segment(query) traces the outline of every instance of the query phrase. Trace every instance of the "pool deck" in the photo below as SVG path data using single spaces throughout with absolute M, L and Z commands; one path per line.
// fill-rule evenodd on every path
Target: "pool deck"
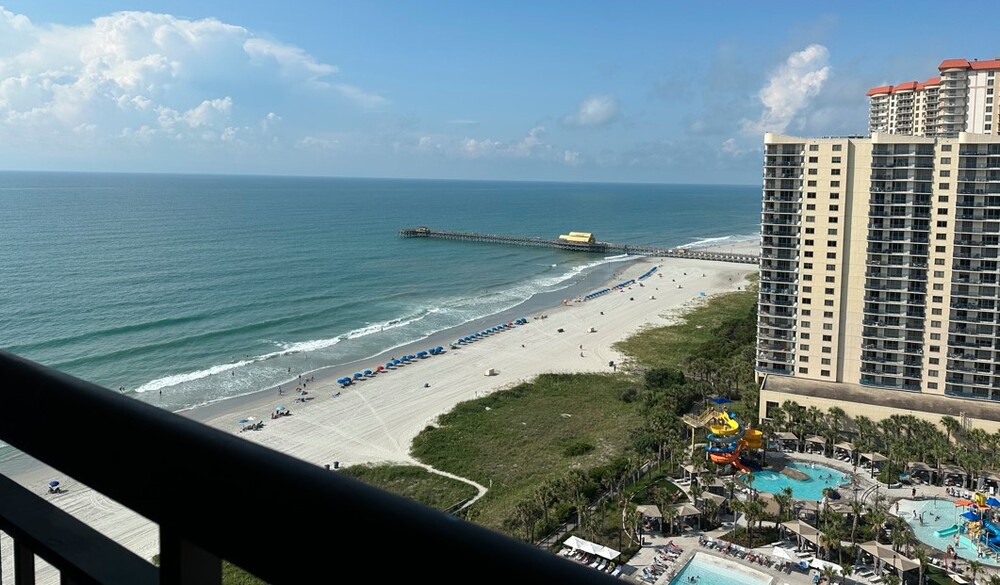
M 645 535 L 643 548 L 625 564 L 622 578 L 637 583 L 649 583 L 639 578 L 643 568 L 653 567 L 658 547 L 672 542 L 683 549 L 683 553 L 655 580 L 655 585 L 668 585 L 672 577 L 681 570 L 695 552 L 722 558 L 732 562 L 739 563 L 771 576 L 773 585 L 812 585 L 812 573 L 793 571 L 789 574 L 751 563 L 699 546 L 699 537 L 719 538 L 734 529 L 731 522 L 713 531 L 690 530 L 681 535 L 666 536 Z M 879 493 L 886 496 L 890 515 L 895 513 L 895 502 L 900 501 L 900 515 L 911 511 L 914 505 L 906 502 L 919 502 L 931 499 L 954 501 L 953 497 L 948 495 L 945 487 L 924 484 L 891 488 L 882 484 Z M 769 453 L 769 462 L 777 463 L 779 458 L 805 462 L 812 462 L 836 469 L 850 475 L 856 471 L 860 495 L 878 483 L 871 477 L 869 470 L 859 467 L 855 470 L 851 464 L 819 454 L 805 453 Z M 988 580 L 990 575 L 1000 575 L 1000 568 L 984 565 L 979 572 L 980 580 Z M 753 548 L 753 552 L 770 556 L 772 547 Z M 843 582 L 849 584 L 866 584 L 867 580 L 859 579 L 855 580 L 848 576 Z M 844 492 L 842 501 L 853 499 L 854 494 Z M 967 562 L 959 561 L 958 566 L 967 569 Z M 689 487 L 681 486 L 687 494 Z M 939 554 L 934 556 L 943 557 L 944 551 Z

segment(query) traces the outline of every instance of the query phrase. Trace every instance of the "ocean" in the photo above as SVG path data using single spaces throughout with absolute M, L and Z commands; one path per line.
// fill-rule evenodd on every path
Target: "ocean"
M 175 412 L 274 386 L 318 368 L 351 363 L 491 315 L 528 313 L 598 287 L 615 269 L 602 255 L 538 248 L 397 237 L 400 228 L 415 226 L 553 238 L 570 231 L 592 231 L 599 240 L 670 247 L 714 245 L 759 238 L 760 186 L 668 185 L 119 174 L 1 172 L 0 177 L 0 348 Z

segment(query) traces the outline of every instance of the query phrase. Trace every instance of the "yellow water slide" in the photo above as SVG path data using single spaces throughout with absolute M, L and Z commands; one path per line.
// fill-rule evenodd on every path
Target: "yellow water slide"
M 743 438 L 746 447 L 752 449 L 759 449 L 762 447 L 763 435 L 762 431 L 755 429 L 748 429 Z
M 740 431 L 740 424 L 725 412 L 721 412 L 716 415 L 714 423 L 709 425 L 709 430 L 711 434 L 720 437 L 728 437 L 734 435 Z

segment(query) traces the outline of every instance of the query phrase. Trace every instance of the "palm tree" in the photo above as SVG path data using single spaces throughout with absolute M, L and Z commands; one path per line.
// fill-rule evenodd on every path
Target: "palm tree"
M 718 522 L 718 517 L 720 506 L 715 500 L 707 499 L 702 502 L 702 511 L 705 516 L 707 516 L 712 523 Z
M 972 578 L 972 582 L 975 583 L 977 574 L 983 567 L 982 562 L 974 560 L 970 560 L 968 563 L 968 568 L 971 573 Z
M 826 583 L 832 583 L 834 577 L 838 575 L 837 571 L 830 566 L 824 566 L 820 573 L 823 578 L 824 578 Z
M 753 541 L 753 527 L 754 523 L 758 523 L 766 517 L 766 508 L 760 500 L 755 499 L 751 499 L 744 502 L 742 506 L 747 526 L 747 542 L 746 547 L 751 548 L 754 546 Z
M 778 515 L 775 522 L 779 523 L 786 520 L 786 514 L 791 505 L 793 492 L 791 488 L 787 486 L 782 489 L 780 493 L 774 495 L 774 498 L 779 508 Z
M 678 510 L 672 504 L 666 507 L 661 509 L 661 513 L 663 517 L 664 522 L 666 522 L 669 528 L 669 534 L 673 536 L 674 524 L 675 521 L 678 516 Z
M 947 435 L 947 439 L 950 444 L 952 437 L 957 437 L 957 436 L 961 427 L 961 423 L 953 417 L 945 415 L 941 417 L 940 423 L 945 428 Z
M 555 490 L 551 482 L 547 482 L 540 485 L 535 489 L 534 494 L 536 500 L 543 515 L 543 522 L 547 527 L 549 522 L 548 513 L 549 509 L 555 496 Z
M 862 501 L 856 500 L 852 500 L 850 504 L 852 512 L 852 526 L 850 539 L 851 541 L 852 547 L 857 547 L 857 531 L 860 517 L 864 513 L 865 507 Z
M 923 584 L 924 582 L 924 576 L 926 568 L 930 561 L 930 557 L 924 549 L 919 547 L 916 547 L 913 552 L 913 557 L 919 562 L 918 573 L 918 583 Z

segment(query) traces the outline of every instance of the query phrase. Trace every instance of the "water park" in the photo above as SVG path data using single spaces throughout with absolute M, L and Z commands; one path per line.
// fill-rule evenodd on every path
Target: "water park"
M 748 428 L 742 424 L 735 413 L 722 407 L 731 401 L 725 398 L 714 398 L 710 407 L 697 417 L 689 415 L 684 417 L 685 423 L 692 428 L 692 452 L 694 449 L 695 429 L 704 429 L 708 431 L 705 447 L 709 460 L 719 465 L 732 465 L 735 469 L 744 473 L 750 473 L 759 466 L 743 456 L 750 450 L 758 450 L 762 448 L 763 436 L 761 430 Z
M 923 542 L 945 552 L 947 556 L 955 557 L 1000 567 L 1000 499 L 981 493 L 973 493 L 970 498 L 962 498 L 952 501 L 937 499 L 925 501 L 908 501 L 900 502 L 899 516 L 907 521 L 917 538 Z

